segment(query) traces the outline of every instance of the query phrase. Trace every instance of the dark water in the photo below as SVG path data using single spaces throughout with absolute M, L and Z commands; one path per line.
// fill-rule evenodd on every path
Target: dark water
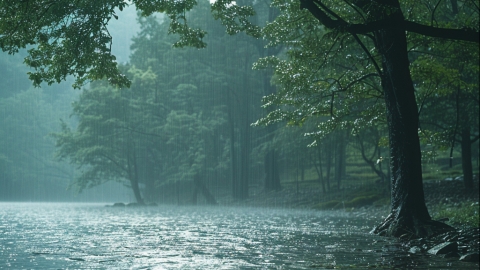
M 434 260 L 430 257 L 409 255 L 395 241 L 367 234 L 377 221 L 357 217 L 353 214 L 312 211 L 221 207 L 210 208 L 184 207 L 113 208 L 98 204 L 1 203 L 0 204 L 0 269 L 198 269 L 298 269 L 369 268 L 373 266 L 380 268 L 468 269 L 476 266 L 446 259 Z

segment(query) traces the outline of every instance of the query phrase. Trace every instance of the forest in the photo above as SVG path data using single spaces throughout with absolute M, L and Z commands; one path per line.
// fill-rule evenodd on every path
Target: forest
M 0 136 L 0 201 L 85 201 L 122 202 L 138 205 L 213 205 L 280 206 L 320 209 L 352 209 L 375 205 L 389 207 L 391 214 L 372 230 L 375 234 L 399 237 L 410 235 L 417 237 L 436 235 L 452 228 L 432 218 L 425 199 L 431 198 L 426 188 L 446 182 L 455 183 L 459 194 L 478 189 L 479 161 L 479 1 L 329 1 L 317 0 L 227 1 L 103 1 L 49 2 L 45 1 L 23 1 L 10 5 L 0 2 Z M 478 193 L 476 199 L 474 227 L 478 227 Z M 126 32 L 131 33 L 132 39 L 125 41 Z M 123 51 L 113 50 L 120 45 L 124 46 Z
M 7 268 L 149 268 L 183 269 L 294 268 L 299 269 L 444 267 L 478 269 L 479 199 L 479 0 L 371 0 L 197 0 L 76 0 L 0 1 L 0 211 L 0 259 L 5 259 Z

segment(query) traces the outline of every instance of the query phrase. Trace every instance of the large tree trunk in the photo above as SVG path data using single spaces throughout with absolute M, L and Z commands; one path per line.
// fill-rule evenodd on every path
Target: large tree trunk
M 461 143 L 462 167 L 465 189 L 470 191 L 473 187 L 473 179 L 472 156 L 471 146 L 470 133 L 470 128 L 467 126 L 462 129 L 461 139 Z
M 418 133 L 418 110 L 415 98 L 413 84 L 410 74 L 405 31 L 403 27 L 403 17 L 397 0 L 391 0 L 393 8 L 397 8 L 395 12 L 389 16 L 389 25 L 375 34 L 377 48 L 382 57 L 382 65 L 383 69 L 382 82 L 386 104 L 390 146 L 391 168 L 392 174 L 391 213 L 382 224 L 376 227 L 373 232 L 382 235 L 397 237 L 405 235 L 420 237 L 432 235 L 450 227 L 442 223 L 433 221 L 430 216 L 425 203 L 422 179 L 421 154 Z

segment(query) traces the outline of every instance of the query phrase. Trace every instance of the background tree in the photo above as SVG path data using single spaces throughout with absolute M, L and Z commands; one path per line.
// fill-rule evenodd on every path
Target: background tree
M 141 179 L 139 155 L 145 148 L 148 121 L 144 121 L 147 115 L 148 106 L 144 106 L 149 96 L 148 87 L 137 89 L 135 93 L 130 89 L 115 89 L 102 81 L 92 85 L 91 89 L 83 91 L 78 101 L 73 104 L 73 113 L 78 119 L 78 127 L 74 131 L 63 121 L 62 126 L 62 132 L 54 134 L 58 150 L 58 157 L 78 166 L 82 174 L 77 178 L 75 183 L 79 190 L 99 185 L 110 180 L 122 181 L 126 180 L 132 189 L 137 203 L 145 204 L 140 191 L 140 182 L 145 182 Z M 138 74 L 134 69 L 134 83 L 141 79 L 146 83 L 152 80 L 154 74 L 146 72 L 146 74 Z
M 180 49 L 171 48 L 171 44 L 176 40 L 176 36 L 167 36 L 169 19 L 160 19 L 152 17 L 140 18 L 142 30 L 134 40 L 131 63 L 138 67 L 145 69 L 150 67 L 157 75 L 156 85 L 159 101 L 168 97 L 176 97 L 168 104 L 176 104 L 170 108 L 184 110 L 189 114 L 195 113 L 206 119 L 217 119 L 225 123 L 213 129 L 214 140 L 210 140 L 209 148 L 217 149 L 206 160 L 211 163 L 206 171 L 202 174 L 204 179 L 210 179 L 214 182 L 226 178 L 224 169 L 219 170 L 216 164 L 222 164 L 221 168 L 228 168 L 229 182 L 232 196 L 236 199 L 241 200 L 247 198 L 250 184 L 257 184 L 252 181 L 254 164 L 251 159 L 252 149 L 265 141 L 252 141 L 252 138 L 261 137 L 265 130 L 251 128 L 250 123 L 259 117 L 261 112 L 259 100 L 265 87 L 271 87 L 268 75 L 257 72 L 251 70 L 252 64 L 260 54 L 259 50 L 263 50 L 256 40 L 244 35 L 230 36 L 225 33 L 225 28 L 208 15 L 210 4 L 206 1 L 199 3 L 199 8 L 186 15 L 190 23 L 197 25 L 208 31 L 209 35 L 202 39 L 210 45 L 201 51 L 189 48 Z M 188 84 L 196 89 L 180 95 L 178 86 Z M 168 95 L 162 94 L 162 88 L 170 88 Z M 275 170 L 276 166 L 270 169 Z M 213 168 L 217 168 L 215 173 Z
M 478 91 L 479 86 L 478 79 L 479 65 L 470 59 L 478 59 L 478 51 L 474 44 L 460 44 L 449 41 L 440 41 L 429 47 L 428 54 L 423 49 L 414 53 L 420 54 L 413 64 L 412 73 L 416 81 L 418 101 L 421 105 L 420 110 L 422 132 L 420 133 L 425 141 L 443 149 L 450 148 L 450 168 L 453 160 L 452 153 L 455 145 L 460 144 L 461 150 L 463 177 L 466 190 L 471 190 L 473 186 L 472 146 L 478 139 L 479 108 Z

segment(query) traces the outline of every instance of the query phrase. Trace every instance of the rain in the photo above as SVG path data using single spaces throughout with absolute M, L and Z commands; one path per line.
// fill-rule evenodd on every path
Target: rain
M 63 2 L 46 9 L 38 22 L 65 15 L 54 26 L 12 27 L 13 16 L 5 0 L 0 5 L 0 34 L 0 236 L 0 269 L 479 269 L 479 158 L 478 43 L 460 35 L 456 40 L 427 41 L 405 31 L 413 103 L 406 110 L 395 88 L 384 81 L 396 76 L 382 48 L 381 31 L 357 34 L 346 25 L 333 29 L 317 15 L 323 12 L 340 23 L 343 17 L 359 25 L 371 14 L 345 0 L 336 5 L 325 1 L 225 1 L 133 1 L 104 4 L 99 2 L 71 4 L 71 15 Z M 478 34 L 469 24 L 472 14 L 469 2 L 458 6 L 439 6 L 435 20 L 439 26 L 455 11 L 455 22 Z M 418 14 L 424 9 L 407 3 L 405 19 L 427 24 Z M 418 119 L 418 125 L 410 126 L 403 119 Z M 29 40 L 30 31 L 42 33 Z M 40 11 L 46 3 L 34 1 Z M 25 34 L 23 43 L 15 40 Z M 104 18 L 95 25 L 96 16 Z

